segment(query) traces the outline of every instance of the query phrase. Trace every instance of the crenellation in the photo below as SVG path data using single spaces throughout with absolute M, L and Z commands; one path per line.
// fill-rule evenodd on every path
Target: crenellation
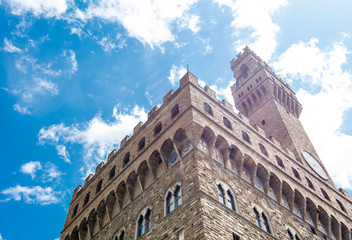
M 158 109 L 158 106 L 154 106 L 155 107 L 151 108 L 153 109 L 148 112 L 148 120 L 152 119 L 155 115 Z
M 103 161 L 99 163 L 99 166 L 98 164 L 95 171 L 95 175 L 99 174 L 103 168 L 105 164 L 105 162 Z M 117 150 L 115 149 L 108 155 L 110 156 L 110 154 L 114 152 L 114 153 L 111 157 L 108 157 L 108 161 L 110 161 L 114 158 L 112 157 L 115 157 L 117 153 Z
M 90 181 L 93 177 L 93 174 L 89 174 L 85 179 L 83 188 L 88 185 Z
M 204 91 L 211 97 L 217 100 L 216 92 L 208 86 L 205 86 Z
M 233 105 L 224 99 L 221 101 L 221 103 L 226 109 L 232 113 L 234 113 Z
M 138 123 L 137 124 L 133 129 L 133 135 L 137 134 L 140 129 L 143 125 L 143 122 L 141 121 Z M 150 111 L 148 114 L 148 118 L 149 120 L 149 115 Z
M 174 90 L 171 89 L 163 98 L 163 104 L 165 104 L 169 102 L 172 98 L 174 93 Z
M 129 140 L 131 138 L 129 137 L 131 136 L 127 135 L 121 140 L 120 145 L 120 149 L 124 148 Z
M 117 153 L 117 150 L 115 149 L 113 149 L 109 154 L 107 159 L 107 163 L 108 162 L 114 158 Z M 99 163 L 98 167 L 100 165 Z

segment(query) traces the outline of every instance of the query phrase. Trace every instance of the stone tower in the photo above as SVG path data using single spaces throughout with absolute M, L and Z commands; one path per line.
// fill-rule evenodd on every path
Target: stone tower
M 148 114 L 148 120 L 135 126 L 132 136 L 127 136 L 121 141 L 119 150 L 113 150 L 105 161 L 96 166 L 95 174 L 87 177 L 82 188 L 78 186 L 74 191 L 60 240 L 82 240 L 163 239 L 180 240 L 207 239 L 211 240 L 304 239 L 310 240 L 325 239 L 351 240 L 352 218 L 352 200 L 344 190 L 335 187 L 298 119 L 302 109 L 292 89 L 276 76 L 264 62 L 247 48 L 230 64 L 237 81 L 232 91 L 239 114 L 235 113 L 231 104 L 224 100 L 219 102 L 214 91 L 208 87 L 203 88 L 198 85 L 198 79 L 188 71 L 180 80 L 180 86 L 175 92 L 171 90 L 166 94 L 160 107 L 154 107 Z

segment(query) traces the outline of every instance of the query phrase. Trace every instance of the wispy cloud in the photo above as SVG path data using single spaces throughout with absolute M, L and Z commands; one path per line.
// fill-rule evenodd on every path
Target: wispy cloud
M 65 50 L 64 52 L 64 56 L 67 58 L 71 65 L 72 66 L 71 71 L 72 74 L 76 72 L 78 69 L 78 64 L 76 59 L 76 55 L 74 51 L 69 49 L 70 50 Z
M 105 52 L 110 52 L 113 50 L 118 50 L 122 49 L 127 46 L 126 41 L 127 40 L 123 38 L 121 34 L 118 33 L 115 38 L 105 37 L 103 37 L 100 41 L 96 42 L 102 47 Z
M 3 50 L 7 52 L 14 53 L 21 53 L 22 51 L 22 50 L 15 46 L 6 38 L 4 38 L 4 45 Z
M 23 107 L 18 104 L 14 104 L 13 107 L 13 109 L 23 115 L 30 115 L 31 113 L 31 112 L 27 106 L 23 106 Z
M 64 13 L 65 13 L 68 8 L 68 6 L 71 1 L 69 0 L 57 0 L 53 1 L 41 0 L 4 0 L 3 3 L 9 5 L 11 9 L 12 14 L 19 15 L 21 15 L 27 13 L 31 13 L 36 16 L 43 16 L 47 18 L 56 17 L 58 17 Z
M 80 170 L 83 176 L 84 177 L 93 172 L 96 165 L 102 161 L 106 160 L 106 156 L 112 149 L 117 147 L 119 142 L 127 135 L 131 133 L 135 125 L 141 121 L 146 121 L 147 117 L 147 114 L 144 109 L 136 105 L 133 109 L 121 111 L 116 106 L 113 111 L 113 121 L 104 121 L 99 114 L 89 121 L 80 124 L 76 124 L 69 126 L 65 126 L 63 123 L 59 124 L 55 124 L 48 127 L 44 127 L 39 131 L 38 138 L 40 144 L 50 144 L 56 146 L 65 146 L 68 144 L 79 144 L 82 148 L 83 160 L 83 165 Z
M 352 136 L 341 131 L 341 126 L 344 120 L 345 114 L 352 109 L 352 73 L 347 71 L 342 67 L 347 63 L 347 56 L 351 54 L 345 45 L 343 41 L 335 42 L 331 47 L 324 49 L 319 48 L 319 40 L 314 38 L 307 42 L 300 42 L 293 44 L 279 57 L 278 61 L 273 64 L 278 74 L 293 82 L 297 81 L 305 87 L 298 90 L 297 95 L 303 106 L 303 111 L 301 115 L 301 120 L 306 129 L 320 156 L 335 182 L 339 185 L 346 188 L 352 189 L 352 172 L 344 166 L 348 166 L 350 159 L 345 156 L 352 156 Z
M 63 159 L 64 159 L 65 162 L 70 163 L 71 163 L 70 159 L 68 158 L 70 157 L 68 151 L 66 150 L 66 146 L 62 145 L 56 145 L 57 154 Z
M 170 81 L 173 86 L 175 86 L 178 81 L 186 74 L 187 70 L 182 66 L 172 65 L 170 72 L 170 76 L 169 74 L 168 79 Z
M 11 200 L 20 201 L 23 199 L 26 203 L 31 204 L 37 204 L 44 205 L 55 204 L 61 201 L 59 192 L 55 192 L 51 187 L 47 187 L 43 188 L 39 186 L 30 187 L 17 185 L 14 187 L 2 190 L 2 194 L 7 196 L 8 197 L 3 200 L 1 200 L 6 202 Z
M 21 166 L 20 170 L 23 174 L 27 174 L 31 176 L 32 179 L 37 179 L 43 182 L 43 183 L 50 182 L 54 182 L 52 181 L 57 180 L 59 181 L 61 176 L 64 175 L 58 168 L 56 165 L 50 162 L 46 162 L 43 166 L 39 161 L 33 161 L 26 163 Z

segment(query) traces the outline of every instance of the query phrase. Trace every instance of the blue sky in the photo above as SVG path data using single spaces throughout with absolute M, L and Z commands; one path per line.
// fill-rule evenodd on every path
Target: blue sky
M 347 0 L 332 1 L 274 0 L 220 0 L 209 1 L 187 0 L 158 1 L 144 0 L 134 1 L 109 0 L 76 2 L 72 0 L 0 0 L 0 7 L 0 134 L 0 157 L 2 165 L 0 177 L 0 204 L 3 216 L 0 220 L 0 240 L 22 239 L 51 240 L 59 238 L 67 212 L 72 192 L 95 167 L 99 162 L 104 161 L 113 148 L 118 148 L 121 140 L 128 135 L 139 121 L 145 121 L 149 110 L 162 103 L 163 96 L 171 89 L 177 89 L 179 78 L 185 73 L 187 63 L 191 72 L 197 76 L 202 84 L 211 86 L 217 92 L 218 98 L 233 102 L 229 86 L 234 83 L 229 63 L 245 45 L 249 46 L 284 79 L 291 84 L 304 108 L 301 120 L 326 167 L 338 187 L 343 187 L 352 193 L 351 157 L 352 153 L 352 61 L 351 16 L 352 2 Z

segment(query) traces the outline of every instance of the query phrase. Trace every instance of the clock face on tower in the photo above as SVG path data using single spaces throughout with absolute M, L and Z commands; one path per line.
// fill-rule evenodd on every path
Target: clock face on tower
M 311 168 L 321 177 L 326 180 L 328 179 L 328 177 L 325 171 L 318 161 L 314 158 L 311 154 L 304 150 L 301 151 L 304 158 Z

